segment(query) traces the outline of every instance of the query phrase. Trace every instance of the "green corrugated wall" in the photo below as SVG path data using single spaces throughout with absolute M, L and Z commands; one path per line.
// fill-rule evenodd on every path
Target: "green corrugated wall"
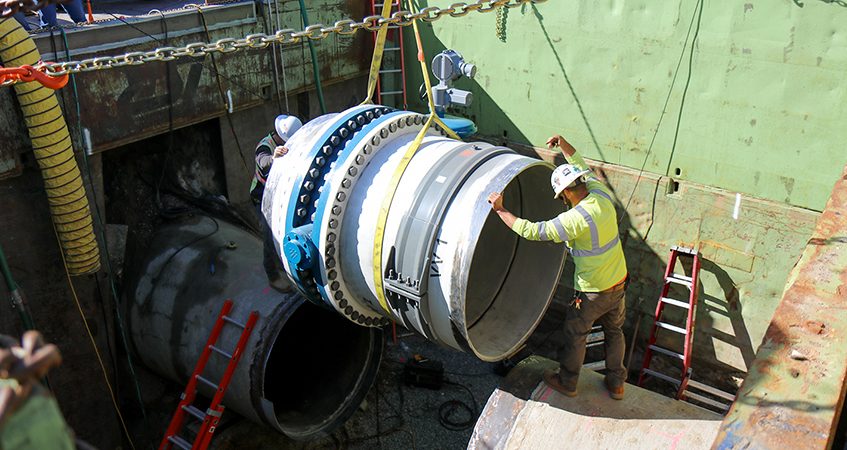
M 747 2 L 703 0 L 700 21 L 698 0 L 672 1 L 622 0 L 550 0 L 536 6 L 511 9 L 506 19 L 505 43 L 496 36 L 496 13 L 474 13 L 462 18 L 446 18 L 421 28 L 428 59 L 444 48 L 454 48 L 479 67 L 477 80 L 459 82 L 457 86 L 474 91 L 476 103 L 463 113 L 476 119 L 482 134 L 540 146 L 551 133 L 561 132 L 590 158 L 656 173 L 819 211 L 823 208 L 833 183 L 847 161 L 847 105 L 847 4 L 841 1 L 813 0 L 751 0 Z M 409 64 L 409 85 L 416 86 L 421 82 L 416 64 Z M 452 1 L 432 0 L 420 6 L 448 6 Z M 689 64 L 695 32 L 697 37 L 689 72 Z M 670 91 L 668 105 L 662 119 L 663 106 Z M 655 143 L 647 153 L 658 125 Z

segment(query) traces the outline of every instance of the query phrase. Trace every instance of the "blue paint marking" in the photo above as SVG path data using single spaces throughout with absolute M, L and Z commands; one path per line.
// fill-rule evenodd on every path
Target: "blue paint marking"
M 288 212 L 285 225 L 285 236 L 297 227 L 312 223 L 310 216 L 310 210 L 303 219 L 296 215 L 300 196 L 307 192 L 310 196 L 310 205 L 314 200 L 314 196 L 318 194 L 318 189 L 322 186 L 324 175 L 329 171 L 333 156 L 337 157 L 340 151 L 327 157 L 324 165 L 319 168 L 320 173 L 313 181 L 315 185 L 311 191 L 305 191 L 302 187 L 306 178 L 310 178 L 307 173 L 298 174 L 288 202 Z M 360 106 L 349 110 L 346 114 L 337 116 L 334 120 L 333 125 L 316 141 L 316 144 L 307 157 L 310 161 L 310 169 L 315 160 L 322 152 L 323 146 L 330 145 L 330 140 L 334 136 L 343 142 L 345 138 L 341 136 L 340 131 L 351 119 L 355 120 L 356 117 L 369 111 L 375 111 L 385 107 L 371 106 Z M 289 260 L 289 267 L 293 269 L 291 276 L 301 292 L 314 302 L 318 303 L 322 299 L 312 297 L 305 284 L 305 280 L 301 278 L 301 272 L 296 270 L 296 263 Z M 320 279 L 320 272 L 312 271 L 307 277 L 314 278 L 319 287 L 324 281 Z M 320 287 L 318 293 L 324 292 L 320 297 L 326 298 L 326 293 Z M 309 210 L 309 205 L 303 205 Z M 351 138 L 352 132 L 347 139 Z
M 406 111 L 395 111 L 381 116 L 362 126 L 338 153 L 336 160 L 336 169 L 345 164 L 348 158 L 355 154 L 355 150 L 363 141 L 370 131 L 379 128 L 384 124 L 401 115 L 409 113 Z M 330 213 L 327 209 L 329 199 L 329 195 L 321 195 L 315 214 L 314 227 L 312 231 L 312 241 L 317 245 L 320 241 L 321 237 L 324 233 L 321 228 L 324 215 Z M 326 280 L 321 279 L 317 284 L 318 289 L 325 301 L 331 302 L 329 294 L 326 289 Z M 321 274 L 315 273 L 316 281 Z M 364 168 L 362 167 L 358 169 L 361 172 Z M 319 259 L 323 256 L 319 254 Z

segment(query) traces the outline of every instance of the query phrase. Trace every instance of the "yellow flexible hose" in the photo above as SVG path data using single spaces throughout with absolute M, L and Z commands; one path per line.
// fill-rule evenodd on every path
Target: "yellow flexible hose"
M 81 275 L 95 272 L 100 269 L 100 258 L 98 244 L 94 233 L 91 213 L 79 168 L 75 158 L 71 137 L 54 91 L 44 87 L 36 81 L 14 85 L 18 100 L 21 106 L 36 160 L 41 170 L 54 225 L 57 232 L 70 275 Z M 0 64 L 7 67 L 36 64 L 42 58 L 32 39 L 15 19 L 0 19 Z

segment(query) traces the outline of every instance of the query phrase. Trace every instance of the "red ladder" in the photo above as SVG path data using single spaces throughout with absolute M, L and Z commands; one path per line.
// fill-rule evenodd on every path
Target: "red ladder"
M 689 381 L 691 370 L 691 360 L 694 331 L 694 316 L 698 295 L 698 279 L 700 267 L 699 251 L 678 246 L 673 246 L 664 276 L 664 285 L 656 307 L 654 323 L 652 327 L 648 344 L 644 354 L 644 359 L 638 382 L 639 387 L 648 375 L 673 384 L 678 387 L 676 398 L 681 400 Z M 654 352 L 669 357 L 682 361 L 682 368 L 678 379 L 656 371 L 649 368 Z M 683 354 L 657 345 L 658 332 L 660 328 L 683 335 Z M 661 320 L 665 305 L 687 309 L 685 328 Z M 693 259 L 690 277 L 675 272 L 675 267 L 679 256 L 685 256 Z M 671 284 L 680 284 L 690 292 L 687 301 L 668 298 Z
M 381 67 L 377 78 L 376 99 L 377 104 L 396 107 L 404 110 L 407 109 L 407 100 L 405 62 L 405 55 L 402 36 L 402 26 L 390 25 L 387 30 L 386 39 Z M 371 0 L 371 14 L 376 15 L 381 15 L 383 6 L 385 0 Z M 391 14 L 401 10 L 401 0 L 391 0 Z M 383 102 L 387 101 L 383 97 L 402 97 L 402 102 L 396 101 L 389 105 Z M 377 32 L 373 32 L 374 42 L 376 42 Z M 388 90 L 383 90 L 384 85 L 389 86 Z M 385 64 L 390 62 L 391 65 Z
M 176 446 L 183 450 L 206 450 L 209 445 L 225 408 L 221 403 L 225 393 L 240 359 L 244 348 L 258 318 L 258 313 L 254 311 L 250 313 L 247 322 L 243 324 L 228 316 L 233 306 L 232 300 L 226 300 L 220 312 L 193 373 L 188 383 L 160 446 L 159 450 L 168 450 Z M 230 360 L 218 385 L 201 376 L 212 351 Z M 216 346 L 223 327 L 228 323 L 243 329 L 232 355 Z M 215 390 L 215 394 L 205 413 L 193 405 L 197 392 L 197 381 L 204 383 Z M 203 423 L 192 444 L 178 434 L 185 424 L 186 414 Z

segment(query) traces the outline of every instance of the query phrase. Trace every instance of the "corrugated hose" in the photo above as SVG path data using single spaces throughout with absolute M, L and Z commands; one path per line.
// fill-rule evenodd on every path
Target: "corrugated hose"
M 76 276 L 97 272 L 100 268 L 100 254 L 93 228 L 93 221 L 85 189 L 73 150 L 73 145 L 68 128 L 54 91 L 43 86 L 37 82 L 27 82 L 13 85 L 21 107 L 36 160 L 41 170 L 54 226 L 57 232 L 70 274 Z M 7 67 L 27 65 L 34 65 L 42 58 L 29 34 L 13 19 L 0 19 L 0 63 Z

